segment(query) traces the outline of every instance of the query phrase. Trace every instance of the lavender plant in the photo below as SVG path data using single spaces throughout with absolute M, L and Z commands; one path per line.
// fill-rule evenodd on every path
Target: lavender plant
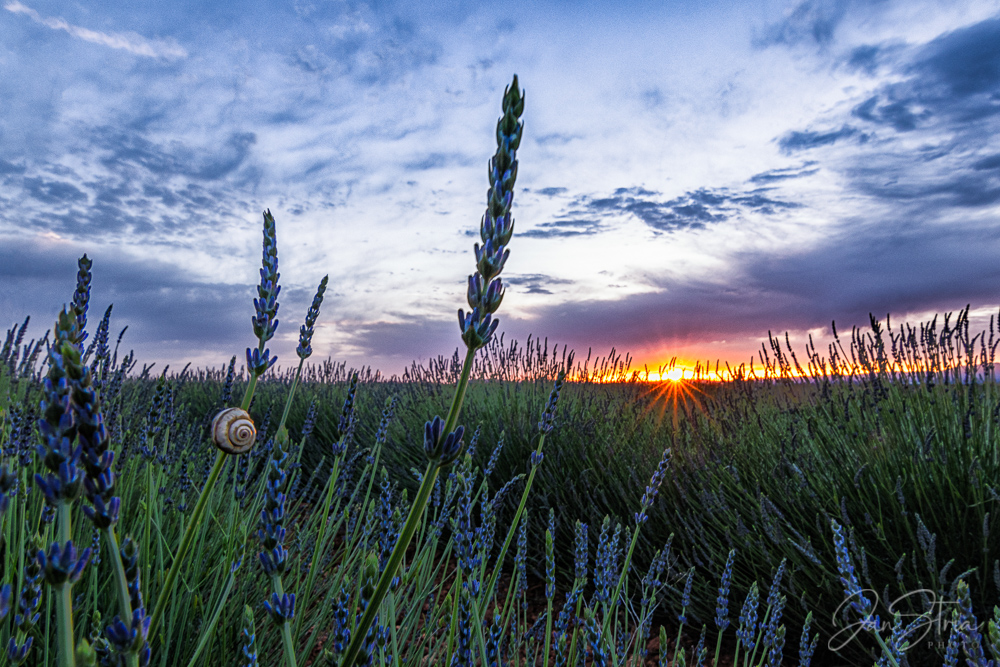
M 497 151 L 490 163 L 490 189 L 488 193 L 488 206 L 481 223 L 480 232 L 483 245 L 475 244 L 477 273 L 469 277 L 468 302 L 472 312 L 466 314 L 461 308 L 458 313 L 462 338 L 467 348 L 466 356 L 448 415 L 443 422 L 438 416 L 425 424 L 424 449 L 428 462 L 421 485 L 396 544 L 372 594 L 371 601 L 354 632 L 341 664 L 353 665 L 362 647 L 362 643 L 399 568 L 406 550 L 415 533 L 440 469 L 455 460 L 461 452 L 464 427 L 457 425 L 476 351 L 488 343 L 499 323 L 493 317 L 503 298 L 502 282 L 499 276 L 509 255 L 507 247 L 513 233 L 511 210 L 514 184 L 517 172 L 516 151 L 521 141 L 523 124 L 518 120 L 523 113 L 524 99 L 515 74 L 511 86 L 505 90 L 502 106 L 503 114 L 497 124 Z
M 206 507 L 226 461 L 227 447 L 231 452 L 235 440 L 252 439 L 255 430 L 247 412 L 250 406 L 258 379 L 277 362 L 277 357 L 272 357 L 265 344 L 273 337 L 278 325 L 277 314 L 279 305 L 277 299 L 280 293 L 275 222 L 269 210 L 264 212 L 262 267 L 260 271 L 261 281 L 257 288 L 258 296 L 254 301 L 256 314 L 252 319 L 253 331 L 258 340 L 258 347 L 246 349 L 247 368 L 250 373 L 250 379 L 240 407 L 240 419 L 245 419 L 244 425 L 213 434 L 216 444 L 220 448 L 212 468 L 199 496 L 160 593 L 151 618 L 150 630 L 155 633 L 190 547 L 200 527 Z

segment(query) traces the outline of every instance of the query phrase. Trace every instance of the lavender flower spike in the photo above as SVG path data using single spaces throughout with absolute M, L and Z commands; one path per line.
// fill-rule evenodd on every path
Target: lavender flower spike
M 502 301 L 505 291 L 499 276 L 509 256 L 508 244 L 513 232 L 511 207 L 517 171 L 516 152 L 523 134 L 523 123 L 518 120 L 523 113 L 524 97 L 515 74 L 511 86 L 505 90 L 502 106 L 503 114 L 496 125 L 497 150 L 490 162 L 488 172 L 490 185 L 487 209 L 481 221 L 481 246 L 477 243 L 474 248 L 478 272 L 469 277 L 467 299 L 471 312 L 459 309 L 458 318 L 463 340 L 471 352 L 483 347 L 493 335 L 499 323 L 491 315 L 496 312 Z
M 78 261 L 77 286 L 73 296 L 72 307 L 73 313 L 76 318 L 78 327 L 74 342 L 83 352 L 82 345 L 87 337 L 85 330 L 87 320 L 92 276 L 90 271 L 92 264 L 85 253 Z
M 258 296 L 254 301 L 256 314 L 252 319 L 253 331 L 259 342 L 259 347 L 252 354 L 250 348 L 247 349 L 248 370 L 259 376 L 268 370 L 276 361 L 277 357 L 269 358 L 269 350 L 263 349 L 266 342 L 272 338 L 278 325 L 277 314 L 279 306 L 277 299 L 280 292 L 277 254 L 275 220 L 268 209 L 264 214 L 262 266 L 260 270 L 261 281 L 257 288 Z
M 91 549 L 87 547 L 77 558 L 77 551 L 71 540 L 61 546 L 58 541 L 51 544 L 47 553 L 39 549 L 37 555 L 37 560 L 43 572 L 46 582 L 54 586 L 60 586 L 66 583 L 74 584 L 78 581 L 90 557 Z
M 729 603 L 728 599 L 730 587 L 732 572 L 736 550 L 730 549 L 718 592 L 715 622 L 719 629 L 720 633 L 726 629 L 730 623 L 728 616 L 728 607 Z
M 842 528 L 835 520 L 831 519 L 831 524 L 834 534 L 834 539 L 837 556 L 837 563 L 843 587 L 848 598 L 857 598 L 851 601 L 851 605 L 863 618 L 866 624 L 870 624 L 873 611 L 873 604 L 864 594 L 858 581 L 843 535 Z
M 311 306 L 306 316 L 305 323 L 300 329 L 299 345 L 296 350 L 298 355 L 302 360 L 307 358 L 312 354 L 311 341 L 314 331 L 314 326 L 317 319 L 327 285 L 328 281 L 328 276 L 324 276 L 319 285 Z
M 639 512 L 634 515 L 637 524 L 641 524 L 648 520 L 647 510 L 652 506 L 666 472 L 666 469 L 670 461 L 671 449 L 668 448 L 663 452 L 662 457 L 656 470 L 652 475 L 649 486 L 647 486 L 641 500 L 641 508 Z

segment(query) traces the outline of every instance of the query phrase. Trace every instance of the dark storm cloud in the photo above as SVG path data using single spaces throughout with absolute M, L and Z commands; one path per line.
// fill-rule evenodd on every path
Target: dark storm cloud
M 556 285 L 565 285 L 572 284 L 571 280 L 560 279 L 544 274 L 508 274 L 504 279 L 506 284 L 515 288 L 519 291 L 523 291 L 531 294 L 553 294 L 549 287 Z
M 874 75 L 877 69 L 881 52 L 881 48 L 877 45 L 862 45 L 851 50 L 846 62 L 847 67 L 853 71 L 862 71 L 870 75 Z
M 907 57 L 896 55 L 894 73 L 903 79 L 881 86 L 875 93 L 852 108 L 851 117 L 867 124 L 867 128 L 891 129 L 898 133 L 911 132 L 919 128 L 956 134 L 956 142 L 949 150 L 961 150 L 981 143 L 996 132 L 994 117 L 1000 114 L 1000 19 L 994 18 L 944 34 L 911 51 Z
M 235 195 L 235 186 L 226 179 L 198 180 L 187 174 L 179 178 L 163 178 L 178 175 L 169 171 L 160 172 L 148 170 L 149 163 L 133 164 L 126 161 L 111 161 L 102 175 L 87 180 L 56 163 L 38 160 L 26 170 L 11 170 L 3 180 L 4 193 L 19 204 L 29 206 L 32 212 L 19 220 L 19 229 L 49 231 L 76 238 L 86 235 L 93 239 L 129 233 L 134 243 L 143 234 L 190 234 L 193 230 L 210 226 L 247 210 L 248 204 Z M 163 164 L 152 164 L 156 169 Z
M 0 175 L 9 174 L 23 174 L 27 168 L 23 165 L 19 165 L 0 159 Z
M 910 101 L 904 100 L 888 101 L 883 104 L 879 104 L 879 96 L 873 96 L 855 107 L 852 111 L 852 115 L 857 118 L 877 124 L 889 125 L 898 132 L 904 132 L 914 130 L 919 120 L 928 116 L 929 112 L 925 111 L 921 113 L 915 112 Z
M 981 159 L 974 162 L 971 166 L 974 170 L 980 171 L 987 170 L 996 170 L 1000 169 L 1000 154 L 996 154 Z
M 518 236 L 525 238 L 547 238 L 570 237 L 598 234 L 608 228 L 607 224 L 596 218 L 575 218 L 568 215 L 559 215 L 556 220 L 537 224 L 534 228 L 527 230 L 518 230 Z
M 93 263 L 89 330 L 93 331 L 108 304 L 114 303 L 111 323 L 114 334 L 128 324 L 120 354 L 135 348 L 139 361 L 165 358 L 181 361 L 207 351 L 217 353 L 221 363 L 235 353 L 242 360 L 245 348 L 253 342 L 251 319 L 256 291 L 252 285 L 200 282 L 171 264 L 148 259 L 138 260 L 123 257 L 120 252 L 89 248 L 85 244 L 49 243 L 40 240 L 0 239 L 0 280 L 6 288 L 0 295 L 0 312 L 11 322 L 0 322 L 2 330 L 30 315 L 32 319 L 30 336 L 39 337 L 51 326 L 60 308 L 71 301 L 76 282 L 77 260 L 86 252 Z M 316 288 L 282 287 L 278 334 L 269 346 L 283 354 L 283 361 L 291 361 L 297 339 L 296 314 L 305 314 Z M 328 308 L 337 297 L 329 295 L 323 305 Z
M 296 49 L 289 61 L 306 72 L 324 76 L 343 73 L 361 84 L 387 83 L 400 79 L 409 73 L 437 62 L 443 51 L 438 38 L 424 26 L 403 15 L 400 7 L 391 6 L 373 7 L 363 3 L 340 2 L 316 4 L 296 3 L 296 10 L 299 20 L 294 28 L 306 34 L 312 43 Z
M 837 130 L 821 131 L 808 130 L 804 131 L 790 131 L 778 139 L 778 144 L 781 151 L 787 155 L 798 151 L 816 148 L 833 144 L 843 139 L 857 137 L 859 142 L 864 143 L 868 137 L 853 127 L 846 125 Z
M 751 177 L 747 182 L 758 184 L 764 184 L 806 177 L 817 173 L 818 169 L 812 166 L 818 163 L 815 161 L 809 161 L 798 167 L 780 168 L 774 169 L 759 173 Z
M 867 324 L 869 312 L 879 316 L 927 310 L 958 310 L 970 302 L 975 306 L 996 303 L 996 284 L 1000 277 L 1000 227 L 990 224 L 915 228 L 908 218 L 857 229 L 848 225 L 808 251 L 779 254 L 745 253 L 732 265 L 734 275 L 723 283 L 682 279 L 660 280 L 657 292 L 621 297 L 613 300 L 572 302 L 533 309 L 531 321 L 509 321 L 500 328 L 519 339 L 531 333 L 584 350 L 589 346 L 603 352 L 615 345 L 619 351 L 647 348 L 652 342 L 669 355 L 671 345 L 700 344 L 713 340 L 765 339 L 768 329 L 774 333 L 829 326 L 834 319 L 840 328 Z
M 164 144 L 156 143 L 136 131 L 123 132 L 109 127 L 95 128 L 92 140 L 94 147 L 108 154 L 101 160 L 108 169 L 117 170 L 126 165 L 137 165 L 154 175 L 162 177 L 180 176 L 209 181 L 221 179 L 231 174 L 246 162 L 256 141 L 256 134 L 249 132 L 231 132 L 218 144 L 201 147 L 194 147 L 175 141 Z
M 806 0 L 797 5 L 784 20 L 768 27 L 756 41 L 757 45 L 761 47 L 778 44 L 795 45 L 803 42 L 827 45 L 833 40 L 835 31 L 846 15 L 850 3 L 846 0 Z
M 685 229 L 702 229 L 708 225 L 736 217 L 750 211 L 769 215 L 781 210 L 799 207 L 796 203 L 775 199 L 766 195 L 768 188 L 759 188 L 742 192 L 735 192 L 725 188 L 703 188 L 688 192 L 681 196 L 664 201 L 659 193 L 641 187 L 617 188 L 611 195 L 602 197 L 586 196 L 576 197 L 566 210 L 557 215 L 554 220 L 542 223 L 530 230 L 520 233 L 524 237 L 547 238 L 597 234 L 610 228 L 609 218 L 618 215 L 632 215 L 657 232 L 669 232 Z
M 349 332 L 348 337 L 349 344 L 360 348 L 364 359 L 378 358 L 384 361 L 383 368 L 396 368 L 407 365 L 412 361 L 440 355 L 450 355 L 459 346 L 463 345 L 458 326 L 457 317 L 443 314 L 435 316 L 402 316 L 400 322 L 386 322 L 382 321 L 358 323 L 339 322 L 334 325 L 338 330 Z
M 992 18 L 941 36 L 929 43 L 911 69 L 918 75 L 926 78 L 924 85 L 931 86 L 935 84 L 943 85 L 949 95 L 964 99 L 974 95 L 995 93 L 1000 82 L 1000 18 Z
M 839 132 L 790 132 L 778 140 L 785 153 L 804 147 L 824 147 L 852 191 L 889 203 L 910 205 L 917 225 L 946 216 L 950 209 L 984 208 L 1000 203 L 1000 186 L 993 165 L 1000 164 L 994 143 L 1000 129 L 1000 18 L 993 18 L 940 35 L 923 46 L 910 48 L 905 54 L 898 48 L 892 59 L 893 82 L 884 84 L 851 109 L 851 120 L 863 124 L 861 128 L 845 124 Z M 834 144 L 842 138 L 872 139 L 867 146 L 849 147 Z M 908 136 L 910 143 L 904 146 L 899 140 Z M 923 142 L 914 148 L 913 139 Z
M 24 178 L 23 185 L 26 193 L 31 197 L 43 203 L 57 205 L 86 202 L 87 198 L 86 194 L 69 182 L 48 180 L 40 177 Z
M 466 155 L 455 153 L 446 153 L 434 152 L 428 154 L 419 160 L 404 163 L 403 166 L 406 170 L 415 170 L 419 171 L 457 166 L 464 167 L 472 165 L 476 163 L 477 159 L 470 155 Z

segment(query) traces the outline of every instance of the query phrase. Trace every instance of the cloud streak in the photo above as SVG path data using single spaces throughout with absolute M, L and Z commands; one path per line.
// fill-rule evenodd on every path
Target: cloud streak
M 135 33 L 109 33 L 97 31 L 71 24 L 61 17 L 44 17 L 35 10 L 16 0 L 12 0 L 4 4 L 4 9 L 12 13 L 27 16 L 34 22 L 54 30 L 61 30 L 72 36 L 85 41 L 115 49 L 123 50 L 138 56 L 174 60 L 187 57 L 187 51 L 174 42 L 161 40 L 149 40 Z

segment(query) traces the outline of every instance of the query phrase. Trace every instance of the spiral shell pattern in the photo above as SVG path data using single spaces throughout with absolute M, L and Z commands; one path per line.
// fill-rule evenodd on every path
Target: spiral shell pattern
M 253 420 L 247 412 L 239 408 L 228 408 L 218 413 L 212 423 L 212 435 L 215 446 L 228 454 L 237 455 L 247 452 L 252 446 L 256 439 L 256 430 Z

